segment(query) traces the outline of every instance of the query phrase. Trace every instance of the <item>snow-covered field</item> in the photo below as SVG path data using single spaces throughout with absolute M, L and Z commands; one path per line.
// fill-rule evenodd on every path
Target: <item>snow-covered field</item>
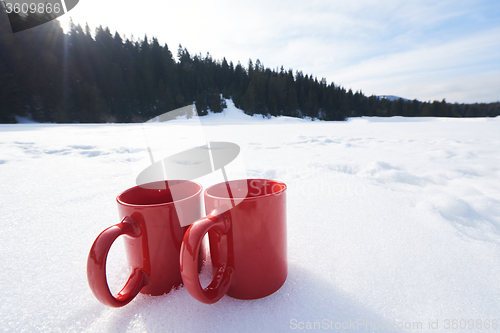
M 303 328 L 334 331 L 416 331 L 455 331 L 492 332 L 500 329 L 500 119 L 384 118 L 362 118 L 341 122 L 319 122 L 283 118 L 269 119 L 249 118 L 230 105 L 224 114 L 211 115 L 202 120 L 203 128 L 212 141 L 230 141 L 240 145 L 247 176 L 282 180 L 288 185 L 288 280 L 277 293 L 261 300 L 243 301 L 224 296 L 217 304 L 207 305 L 196 302 L 184 288 L 156 297 L 140 295 L 124 308 L 109 308 L 98 302 L 89 289 L 86 278 L 86 262 L 89 249 L 99 232 L 117 222 L 116 195 L 134 184 L 139 162 L 148 158 L 144 145 L 134 134 L 141 132 L 141 124 L 71 125 L 37 124 L 0 125 L 0 205 L 1 209 L 0 240 L 0 331 L 171 332 L 280 332 Z M 118 242 L 112 249 L 108 262 L 108 274 L 113 291 L 117 291 L 128 275 L 122 243 Z M 180 143 L 196 126 L 195 122 L 184 120 L 165 125 L 172 140 L 164 146 Z

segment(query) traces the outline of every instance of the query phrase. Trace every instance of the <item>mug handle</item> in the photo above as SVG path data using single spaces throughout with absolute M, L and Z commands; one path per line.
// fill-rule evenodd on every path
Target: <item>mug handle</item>
M 230 286 L 232 268 L 228 266 L 227 262 L 218 267 L 213 279 L 209 285 L 203 289 L 199 280 L 198 272 L 199 262 L 199 254 L 202 241 L 206 233 L 211 229 L 221 235 L 225 234 L 229 231 L 230 223 L 225 213 L 219 214 L 217 209 L 207 216 L 196 221 L 189 227 L 184 236 L 180 252 L 180 270 L 184 285 L 192 297 L 203 303 L 212 304 L 221 299 L 227 292 Z M 226 255 L 228 250 L 226 244 Z
M 147 283 L 147 277 L 143 271 L 138 268 L 134 269 L 121 291 L 115 296 L 112 295 L 109 289 L 106 276 L 106 262 L 108 254 L 112 244 L 119 236 L 124 235 L 130 236 L 135 238 L 141 236 L 141 229 L 131 217 L 125 217 L 121 222 L 104 230 L 96 239 L 93 244 L 89 253 L 87 263 L 87 276 L 89 285 L 96 298 L 104 304 L 113 307 L 120 307 L 129 303 Z

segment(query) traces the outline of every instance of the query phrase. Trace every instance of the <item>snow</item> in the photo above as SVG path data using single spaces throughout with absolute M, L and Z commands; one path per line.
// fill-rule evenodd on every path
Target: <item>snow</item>
M 255 123 L 262 124 L 262 120 L 266 119 L 266 120 L 270 121 L 279 122 L 307 122 L 312 120 L 310 119 L 302 119 L 290 117 L 286 117 L 282 116 L 278 117 L 273 116 L 267 117 L 262 116 L 264 115 L 257 114 L 250 116 L 246 114 L 241 110 L 236 107 L 231 99 L 226 99 L 226 103 L 227 107 L 220 113 L 214 113 L 210 112 L 208 117 L 201 117 L 200 119 L 203 124 L 220 124 L 221 122 L 225 124 L 244 123 Z
M 390 101 L 396 101 L 400 99 L 402 99 L 404 101 L 409 101 L 409 100 L 404 98 L 392 95 L 382 95 L 377 97 L 379 97 L 379 99 L 384 99 L 384 98 Z
M 500 324 L 500 163 L 500 118 L 453 119 L 437 118 L 358 118 L 343 122 L 316 122 L 287 118 L 266 119 L 246 116 L 229 102 L 225 112 L 200 118 L 205 134 L 213 140 L 234 142 L 240 145 L 247 176 L 282 180 L 288 185 L 288 279 L 279 291 L 264 299 L 245 301 L 224 297 L 217 304 L 207 305 L 195 301 L 183 287 L 157 298 L 141 294 L 124 308 L 109 308 L 98 302 L 89 289 L 86 278 L 86 262 L 89 249 L 99 232 L 117 222 L 116 195 L 134 184 L 137 170 L 133 165 L 149 159 L 144 142 L 131 135 L 142 128 L 140 124 L 26 124 L 0 125 L 1 232 L 0 237 L 1 331 L 166 332 L 282 332 L 303 328 L 369 332 L 391 327 L 403 331 L 442 331 L 454 320 L 472 322 L 474 332 L 493 332 L 492 323 Z M 118 291 L 128 276 L 123 244 L 116 242 L 108 258 L 108 277 L 113 291 Z M 181 142 L 198 123 L 183 119 L 154 126 L 167 126 L 168 132 Z M 491 328 L 484 329 L 487 319 Z
M 24 124 L 33 124 L 38 123 L 32 119 L 30 118 L 32 117 L 27 117 L 15 116 L 17 123 Z

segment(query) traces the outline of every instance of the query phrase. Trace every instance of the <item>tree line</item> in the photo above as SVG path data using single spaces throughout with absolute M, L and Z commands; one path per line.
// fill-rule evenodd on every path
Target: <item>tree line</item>
M 500 103 L 480 104 L 451 104 L 444 101 L 425 102 L 399 99 L 393 101 L 375 96 L 366 96 L 360 91 L 355 92 L 298 71 L 266 68 L 259 60 L 250 60 L 246 66 L 222 60 L 213 59 L 209 53 L 192 55 L 180 44 L 174 57 L 167 44 L 160 45 L 156 38 L 124 39 L 117 33 L 112 34 L 108 28 L 99 27 L 93 34 L 88 27 L 72 24 L 68 33 L 64 33 L 58 21 L 51 21 L 36 28 L 13 34 L 7 20 L 0 21 L 0 123 L 16 123 L 16 116 L 31 116 L 35 121 L 64 123 L 71 122 L 87 123 L 110 122 L 143 122 L 165 112 L 190 104 L 195 103 L 200 115 L 224 110 L 226 98 L 232 98 L 236 106 L 244 110 L 248 115 L 307 117 L 325 120 L 344 120 L 349 117 L 368 116 L 393 116 L 492 117 L 500 115 Z M 31 14 L 26 17 L 18 17 L 19 20 L 47 20 L 38 14 Z M 5 16 L 0 7 L 0 16 Z

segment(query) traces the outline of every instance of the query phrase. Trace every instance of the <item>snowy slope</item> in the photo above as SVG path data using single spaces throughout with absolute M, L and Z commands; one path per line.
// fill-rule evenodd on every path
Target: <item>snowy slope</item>
M 141 124 L 70 125 L 38 124 L 0 125 L 0 178 L 1 182 L 0 285 L 1 331 L 166 332 L 283 332 L 302 327 L 354 330 L 359 332 L 386 331 L 380 328 L 400 328 L 404 331 L 436 331 L 435 324 L 443 331 L 455 319 L 472 323 L 474 332 L 493 332 L 492 323 L 500 324 L 500 158 L 500 119 L 450 119 L 362 118 L 341 122 L 315 122 L 282 118 L 266 119 L 248 117 L 230 105 L 225 112 L 202 119 L 203 128 L 211 140 L 235 142 L 240 145 L 248 177 L 263 177 L 281 180 L 288 184 L 288 236 L 289 274 L 286 284 L 276 293 L 261 300 L 243 301 L 225 297 L 214 305 L 199 304 L 183 288 L 159 297 L 140 295 L 127 306 L 115 310 L 100 304 L 91 293 L 86 280 L 86 260 L 91 244 L 100 231 L 117 222 L 115 195 L 134 184 L 138 163 L 147 158 L 144 142 L 131 135 L 141 130 Z M 108 259 L 108 273 L 112 290 L 118 290 L 128 275 L 122 243 L 116 243 Z M 182 142 L 198 124 L 185 120 L 168 123 L 168 132 Z
M 409 100 L 398 96 L 390 95 L 382 95 L 377 97 L 379 97 L 379 99 L 386 99 L 390 101 L 396 101 L 400 99 L 404 100 L 402 101 L 407 101 Z

